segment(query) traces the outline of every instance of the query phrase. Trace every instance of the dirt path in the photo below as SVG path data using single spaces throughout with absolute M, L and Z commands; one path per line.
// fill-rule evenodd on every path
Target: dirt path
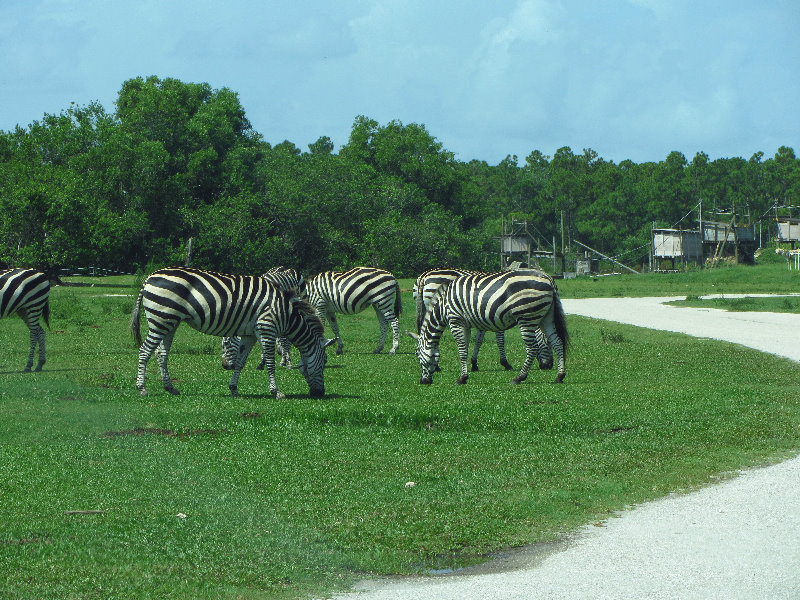
M 467 570 L 455 575 L 363 581 L 351 592 L 334 598 L 364 600 L 418 600 L 649 599 L 800 599 L 800 455 L 777 465 L 745 471 L 734 479 L 685 495 L 675 495 L 637 507 L 607 521 L 603 527 L 588 526 L 565 542 L 537 548 L 489 564 L 480 570 Z M 800 315 L 727 311 L 666 306 L 662 302 L 680 298 L 565 299 L 564 306 L 567 313 L 728 341 L 800 361 Z

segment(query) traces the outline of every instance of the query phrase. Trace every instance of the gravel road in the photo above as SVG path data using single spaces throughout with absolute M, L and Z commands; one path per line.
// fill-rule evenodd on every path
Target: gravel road
M 589 525 L 563 541 L 512 554 L 480 567 L 444 576 L 368 580 L 358 583 L 351 592 L 333 597 L 342 600 L 444 600 L 677 599 L 800 599 L 800 455 L 776 465 L 744 471 L 733 478 L 688 494 L 670 496 L 623 512 L 599 526 Z M 727 311 L 668 306 L 663 303 L 678 297 L 563 300 L 567 313 L 728 341 L 800 361 L 800 315 Z

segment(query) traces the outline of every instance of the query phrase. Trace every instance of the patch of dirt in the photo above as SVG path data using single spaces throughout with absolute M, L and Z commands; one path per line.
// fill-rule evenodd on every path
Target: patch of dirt
M 211 429 L 198 429 L 178 432 L 168 429 L 154 428 L 150 427 L 146 428 L 137 427 L 137 428 L 121 431 L 109 431 L 101 434 L 101 437 L 112 438 L 127 436 L 134 436 L 157 435 L 168 437 L 175 437 L 182 439 L 189 436 L 204 435 L 210 435 L 215 437 L 223 431 Z

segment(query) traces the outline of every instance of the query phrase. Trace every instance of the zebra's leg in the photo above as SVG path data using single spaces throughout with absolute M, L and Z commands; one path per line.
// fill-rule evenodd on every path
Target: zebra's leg
M 400 325 L 399 318 L 393 314 L 389 319 L 389 322 L 392 329 L 393 335 L 393 341 L 391 351 L 390 349 L 390 354 L 396 354 L 399 348 L 400 332 Z
M 144 341 L 139 349 L 139 359 L 137 373 L 136 386 L 142 396 L 147 395 L 147 391 L 145 386 L 146 376 L 146 370 L 147 364 L 156 348 L 161 344 L 162 335 L 160 332 L 150 329 Z
M 566 353 L 566 340 L 559 335 L 555 320 L 556 318 L 555 302 L 540 323 L 540 327 L 543 331 L 543 336 L 546 336 L 549 343 L 548 351 L 554 354 L 557 358 L 558 363 L 557 370 L 557 376 L 554 383 L 559 383 L 563 382 L 565 375 Z M 562 328 L 566 327 L 562 322 Z
M 156 349 L 161 376 L 164 389 L 171 394 L 178 396 L 179 392 L 174 386 L 171 380 L 168 369 L 168 357 L 175 332 L 174 329 L 163 337 Z
M 41 371 L 43 366 L 46 361 L 46 347 L 45 332 L 41 325 L 37 323 L 37 330 L 38 328 L 37 336 L 39 347 L 39 357 L 37 365 L 34 370 L 37 372 Z
M 229 388 L 233 397 L 238 397 L 238 381 L 242 370 L 245 364 L 251 350 L 255 342 L 255 336 L 242 336 L 238 353 L 234 367 L 234 372 L 229 384 Z
M 286 337 L 279 337 L 276 343 L 276 348 L 281 356 L 280 365 L 290 369 L 292 368 L 291 357 L 291 344 Z M 262 362 L 259 366 L 259 368 L 263 369 L 265 364 L 262 356 Z
M 485 335 L 485 331 L 481 330 L 477 330 L 476 335 L 471 362 L 471 369 L 474 373 L 479 370 L 477 360 L 478 354 L 484 340 Z
M 337 342 L 337 347 L 336 354 L 339 355 L 343 354 L 343 342 L 340 335 L 339 330 L 338 324 L 335 313 L 332 312 L 328 314 L 329 320 Z
M 500 331 L 496 333 L 496 340 L 499 354 L 500 358 L 500 364 L 507 370 L 512 370 L 513 368 L 511 364 L 507 361 L 505 350 L 505 340 L 504 331 Z
M 469 341 L 471 333 L 471 327 L 457 321 L 450 321 L 449 325 L 453 336 L 457 344 L 461 368 L 461 373 L 459 379 L 455 382 L 458 384 L 465 384 L 468 379 L 468 359 Z
M 34 359 L 36 346 L 38 335 L 34 327 L 29 325 L 30 343 L 30 348 L 28 360 L 24 370 L 24 372 L 31 372 L 32 370 Z
M 553 352 L 551 347 L 540 326 L 536 330 L 536 341 L 538 348 L 537 359 L 539 363 L 539 368 L 542 370 L 550 370 L 553 366 Z
M 256 329 L 256 335 L 262 349 L 262 355 L 268 375 L 269 385 L 269 391 L 278 399 L 282 399 L 286 397 L 278 388 L 276 380 L 275 355 L 276 338 L 274 334 L 267 331 Z
M 387 332 L 387 324 L 388 324 L 386 316 L 380 310 L 377 305 L 373 305 L 375 311 L 378 319 L 380 331 L 380 337 L 378 345 L 373 352 L 376 354 L 382 352 L 385 345 L 385 341 Z
M 518 375 L 512 381 L 513 384 L 518 384 L 523 382 L 527 378 L 531 367 L 538 354 L 538 346 L 535 333 L 537 328 L 524 323 L 520 323 L 520 327 L 522 338 L 526 351 L 526 356 L 522 367 Z

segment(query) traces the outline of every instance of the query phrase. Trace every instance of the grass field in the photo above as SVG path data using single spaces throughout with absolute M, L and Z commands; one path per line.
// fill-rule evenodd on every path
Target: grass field
M 571 339 L 565 384 L 551 385 L 555 373 L 534 371 L 523 386 L 509 385 L 514 374 L 501 370 L 492 338 L 483 346 L 480 371 L 458 387 L 455 345 L 448 333 L 442 340 L 442 368 L 432 386 L 421 386 L 412 340 L 403 338 L 399 355 L 372 355 L 379 328 L 373 311 L 339 319 L 346 350 L 342 357 L 329 352 L 325 399 L 310 399 L 299 371 L 278 369 L 279 385 L 288 397 L 278 402 L 267 394 L 266 374 L 256 370 L 253 356 L 239 382 L 240 398 L 229 397 L 228 374 L 220 368 L 219 340 L 180 327 L 169 362 L 180 397 L 162 392 L 153 360 L 148 373 L 150 395 L 142 398 L 134 387 L 137 356 L 128 328 L 134 278 L 74 279 L 94 286 L 53 288 L 47 363 L 42 373 L 22 374 L 28 347 L 27 329 L 18 317 L 0 322 L 0 598 L 288 598 L 322 596 L 368 574 L 411 573 L 472 564 L 496 550 L 548 540 L 636 503 L 716 481 L 731 470 L 780 459 L 800 449 L 800 365 L 734 345 L 568 316 Z M 772 281 L 758 267 L 707 272 L 558 282 L 563 296 L 670 295 L 757 291 L 800 292 L 800 277 L 786 278 L 776 267 Z M 508 334 L 509 358 L 517 368 L 524 353 L 518 332 Z M 405 292 L 402 326 L 412 330 L 414 319 L 410 293 Z

